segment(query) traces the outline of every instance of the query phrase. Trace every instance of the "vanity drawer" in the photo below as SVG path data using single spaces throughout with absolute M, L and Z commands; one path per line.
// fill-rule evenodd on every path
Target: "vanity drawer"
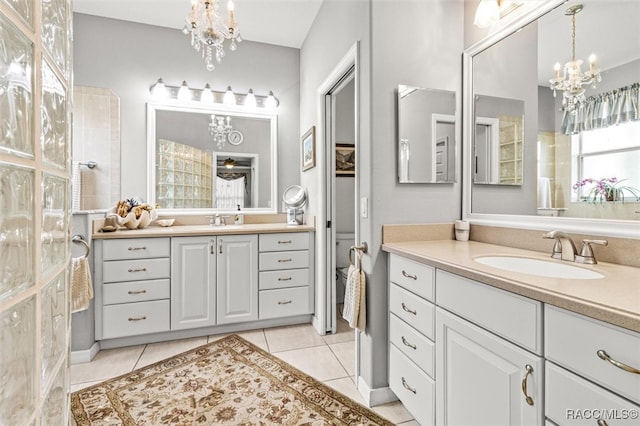
M 635 369 L 640 371 L 640 334 L 593 319 L 550 306 L 545 305 L 545 349 L 547 358 L 640 404 L 640 374 L 626 371 L 599 357 L 597 352 L 602 350 L 613 360 L 623 363 Z
M 259 234 L 259 251 L 262 252 L 283 251 L 296 250 L 309 250 L 309 234 L 306 232 L 302 233 L 288 233 L 266 234 Z
M 435 312 L 434 305 L 397 285 L 392 283 L 390 290 L 389 305 L 390 311 L 425 336 L 433 340 L 434 338 L 434 319 Z
M 141 238 L 139 239 L 131 239 L 103 240 L 103 260 L 124 260 L 148 258 L 170 257 L 170 238 Z
M 167 299 L 170 297 L 170 279 L 162 279 L 160 280 L 138 281 L 127 282 L 109 283 L 102 285 L 103 303 L 105 305 L 124 303 L 139 302 L 152 300 Z
M 450 311 L 455 313 L 537 354 L 542 356 L 542 303 L 499 289 L 437 269 L 436 276 L 437 284 L 436 303 Z
M 429 266 L 392 254 L 390 256 L 390 280 L 410 291 L 431 301 L 435 301 L 435 269 Z
M 391 389 L 419 424 L 423 426 L 432 425 L 435 423 L 435 412 L 434 408 L 435 398 L 435 383 L 422 371 L 405 356 L 394 346 L 390 344 L 389 349 L 389 385 Z
M 103 307 L 103 337 L 104 339 L 166 331 L 170 330 L 170 304 L 169 300 L 151 301 L 111 305 Z
M 156 259 L 126 260 L 120 261 L 109 261 L 103 263 L 103 283 L 112 282 L 131 281 L 170 278 L 170 258 L 158 258 Z
M 390 314 L 390 323 L 389 338 L 391 343 L 433 379 L 434 376 L 435 352 L 435 344 L 400 319 L 395 314 Z
M 633 409 L 635 413 L 640 412 L 640 407 L 554 364 L 547 361 L 545 365 L 545 406 L 546 416 L 561 426 L 570 425 L 579 425 L 592 426 L 598 424 L 596 420 L 602 415 L 608 426 L 638 424 L 632 417 L 622 418 L 626 415 L 630 417 Z
M 259 253 L 259 271 L 275 270 L 290 269 L 309 268 L 309 253 L 306 249 L 302 251 L 288 251 L 264 253 Z
M 309 272 L 309 268 L 297 269 L 259 272 L 259 289 L 263 290 L 304 286 L 308 286 L 310 281 Z
M 308 314 L 313 312 L 310 301 L 310 290 L 308 286 L 301 287 L 259 291 L 259 319 L 266 319 Z

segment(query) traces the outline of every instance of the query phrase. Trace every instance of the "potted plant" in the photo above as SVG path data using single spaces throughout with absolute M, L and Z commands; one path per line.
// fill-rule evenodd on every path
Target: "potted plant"
M 620 184 L 627 179 L 618 180 L 615 176 L 609 178 L 602 178 L 598 180 L 591 178 L 586 178 L 575 183 L 573 186 L 574 191 L 579 192 L 586 202 L 591 203 L 603 203 L 606 201 L 618 201 L 625 202 L 625 192 L 631 194 L 636 201 L 640 201 L 640 190 L 634 187 Z

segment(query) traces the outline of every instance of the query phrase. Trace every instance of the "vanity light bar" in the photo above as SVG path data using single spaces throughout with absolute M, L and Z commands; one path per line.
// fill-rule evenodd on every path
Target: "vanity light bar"
M 229 85 L 224 92 L 212 90 L 208 82 L 203 89 L 198 89 L 190 88 L 184 80 L 180 86 L 166 86 L 161 77 L 154 84 L 150 86 L 150 92 L 153 98 L 157 100 L 165 99 L 176 100 L 180 102 L 199 102 L 205 104 L 218 104 L 243 106 L 251 108 L 258 108 L 273 109 L 277 108 L 279 104 L 279 100 L 274 96 L 271 90 L 268 95 L 258 95 L 254 94 L 251 88 L 247 94 L 234 93 Z

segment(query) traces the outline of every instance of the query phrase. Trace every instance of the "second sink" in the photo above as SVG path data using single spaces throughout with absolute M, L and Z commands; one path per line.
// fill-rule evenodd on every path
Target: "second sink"
M 523 257 L 499 256 L 486 256 L 473 259 L 478 263 L 500 269 L 520 273 L 553 278 L 572 279 L 597 279 L 605 277 L 601 273 L 584 268 L 554 261 L 550 261 Z

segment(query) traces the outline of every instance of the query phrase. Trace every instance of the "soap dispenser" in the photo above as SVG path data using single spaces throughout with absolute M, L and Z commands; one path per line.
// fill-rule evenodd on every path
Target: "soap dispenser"
M 234 224 L 238 225 L 242 225 L 244 222 L 244 218 L 242 213 L 240 213 L 241 211 L 239 203 L 237 206 L 237 212 L 234 216 Z

